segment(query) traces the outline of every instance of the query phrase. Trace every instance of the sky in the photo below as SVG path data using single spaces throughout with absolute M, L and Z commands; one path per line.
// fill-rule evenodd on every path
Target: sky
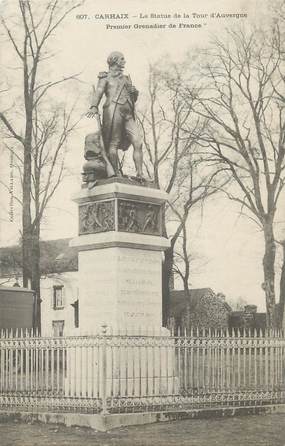
M 91 86 L 96 83 L 98 72 L 106 70 L 106 59 L 109 53 L 115 50 L 123 52 L 127 62 L 125 71 L 130 74 L 134 84 L 142 93 L 146 87 L 146 77 L 148 65 L 166 54 L 171 60 L 179 62 L 190 48 L 206 45 L 211 36 L 221 33 L 224 26 L 230 27 L 237 21 L 247 21 L 266 20 L 267 2 L 259 2 L 255 0 L 168 0 L 126 0 L 118 2 L 117 0 L 87 0 L 85 4 L 69 17 L 54 38 L 53 44 L 56 49 L 55 61 L 50 63 L 49 70 L 51 78 L 55 79 L 79 72 L 78 99 L 80 111 L 83 115 L 89 106 Z M 261 258 L 263 250 L 262 235 L 254 225 L 239 215 L 239 208 L 220 196 L 214 198 L 204 207 L 202 216 L 201 210 L 196 210 L 189 218 L 189 232 L 191 236 L 191 248 L 194 253 L 193 273 L 191 279 L 191 287 L 210 287 L 216 292 L 222 292 L 230 299 L 242 297 L 250 303 L 257 304 L 260 310 L 264 310 L 264 294 L 261 288 L 262 278 Z M 86 118 L 69 144 L 67 159 L 69 174 L 59 188 L 55 198 L 51 203 L 42 227 L 42 238 L 47 239 L 77 236 L 77 206 L 72 200 L 72 196 L 80 189 L 80 175 L 83 162 L 83 146 L 84 136 L 93 130 L 94 123 Z M 9 194 L 2 188 L 0 203 L 1 216 L 0 225 L 0 247 L 16 243 L 19 237 L 19 217 L 15 211 L 15 222 L 8 222 Z M 0 154 L 0 172 L 2 178 L 9 181 L 10 170 L 3 150 Z M 234 18 L 228 19 L 218 18 L 216 13 L 247 14 L 247 18 Z M 117 14 L 128 15 L 128 18 L 120 20 L 97 18 L 105 14 Z M 137 25 L 156 24 L 166 25 L 164 29 L 138 29 Z M 13 57 L 12 51 L 5 46 L 2 56 L 6 61 Z M 136 29 L 106 29 L 118 25 L 136 27 Z M 201 24 L 201 28 L 186 28 L 183 24 Z M 151 14 L 156 15 L 171 15 L 171 18 L 150 18 Z M 16 0 L 10 0 L 9 6 L 16 4 Z M 175 14 L 180 14 L 181 18 L 174 18 Z M 171 24 L 177 28 L 170 28 Z

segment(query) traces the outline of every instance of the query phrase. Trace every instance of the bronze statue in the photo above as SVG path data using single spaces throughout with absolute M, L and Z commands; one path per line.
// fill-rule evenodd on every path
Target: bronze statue
M 94 95 L 90 110 L 87 114 L 87 117 L 97 117 L 99 128 L 102 134 L 103 144 L 102 153 L 107 155 L 106 167 L 109 160 L 110 162 L 109 170 L 105 176 L 112 176 L 112 169 L 115 176 L 120 175 L 118 156 L 118 149 L 125 151 L 131 144 L 133 147 L 133 156 L 137 177 L 143 179 L 142 170 L 143 159 L 142 154 L 142 140 L 138 126 L 135 117 L 135 103 L 138 96 L 138 92 L 132 84 L 130 77 L 123 74 L 123 70 L 125 65 L 125 60 L 123 54 L 119 52 L 112 52 L 109 56 L 107 60 L 109 68 L 109 72 L 100 72 L 98 76 L 98 83 Z M 98 107 L 104 94 L 106 99 L 103 109 L 103 118 L 102 129 L 98 111 Z

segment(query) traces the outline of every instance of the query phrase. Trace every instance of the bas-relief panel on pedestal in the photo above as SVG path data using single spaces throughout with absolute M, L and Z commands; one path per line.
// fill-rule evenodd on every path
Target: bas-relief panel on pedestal
M 137 202 L 129 200 L 123 200 L 119 199 L 118 202 L 118 229 L 119 231 L 153 235 L 162 236 L 162 221 L 161 206 L 156 204 Z
M 103 201 L 85 204 L 79 207 L 79 234 L 96 233 L 111 231 L 115 231 L 115 203 L 114 199 L 109 201 Z
M 99 201 L 82 205 L 79 208 L 79 234 L 97 233 L 116 230 L 124 232 L 143 234 L 149 235 L 162 236 L 162 209 L 161 205 L 156 204 L 123 199 L 117 199 L 118 219 L 118 227 L 116 227 L 115 220 L 115 200 Z

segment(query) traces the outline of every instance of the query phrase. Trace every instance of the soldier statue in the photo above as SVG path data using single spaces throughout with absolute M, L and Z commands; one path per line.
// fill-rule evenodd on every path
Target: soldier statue
M 98 113 L 98 107 L 104 94 L 106 98 L 103 108 L 103 120 L 101 129 L 103 149 L 111 165 L 111 170 L 115 176 L 120 175 L 120 171 L 118 159 L 118 149 L 125 151 L 131 144 L 133 147 L 133 157 L 136 170 L 136 175 L 139 179 L 143 179 L 142 172 L 143 157 L 142 154 L 142 140 L 138 126 L 135 117 L 135 103 L 138 96 L 138 92 L 132 84 L 130 77 L 123 74 L 123 70 L 125 65 L 125 59 L 122 53 L 115 51 L 110 54 L 107 60 L 109 68 L 108 72 L 100 72 L 98 76 L 98 83 L 93 97 L 92 104 L 86 117 L 96 117 L 101 128 L 100 119 Z M 107 176 L 112 176 L 109 174 L 107 168 Z

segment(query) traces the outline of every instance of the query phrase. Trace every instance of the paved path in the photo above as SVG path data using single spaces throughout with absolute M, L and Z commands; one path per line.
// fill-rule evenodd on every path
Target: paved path
M 238 417 L 234 418 L 201 420 L 189 420 L 117 429 L 106 433 L 100 433 L 92 430 L 80 428 L 38 424 L 23 424 L 18 422 L 0 423 L 0 446 L 7 446 L 135 446 L 255 446 L 285 446 L 285 415 L 274 414 L 276 415 Z

